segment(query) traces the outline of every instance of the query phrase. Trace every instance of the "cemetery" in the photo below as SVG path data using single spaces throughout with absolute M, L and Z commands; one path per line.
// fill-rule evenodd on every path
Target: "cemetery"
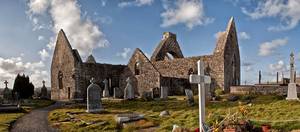
M 241 67 L 240 52 L 234 18 L 231 17 L 226 28 L 218 37 L 214 51 L 208 55 L 185 57 L 180 48 L 176 34 L 169 32 L 164 32 L 160 41 L 150 57 L 137 47 L 126 65 L 121 65 L 101 63 L 97 63 L 94 57 L 90 55 L 83 61 L 77 49 L 73 49 L 65 33 L 62 29 L 58 32 L 51 64 L 51 92 L 46 86 L 46 82 L 41 80 L 43 85 L 38 92 L 27 76 L 18 74 L 12 88 L 8 88 L 8 81 L 4 80 L 5 88 L 1 91 L 0 108 L 0 131 L 58 131 L 66 132 L 73 131 L 101 131 L 106 132 L 115 131 L 130 132 L 134 131 L 149 132 L 201 132 L 217 132 L 221 131 L 228 132 L 261 131 L 265 132 L 274 131 L 300 131 L 300 104 L 298 96 L 300 92 L 299 82 L 297 82 L 295 54 L 291 51 L 289 68 L 290 78 L 282 78 L 280 83 L 278 71 L 276 82 L 261 83 L 262 74 L 259 70 L 258 84 L 248 85 L 241 85 Z

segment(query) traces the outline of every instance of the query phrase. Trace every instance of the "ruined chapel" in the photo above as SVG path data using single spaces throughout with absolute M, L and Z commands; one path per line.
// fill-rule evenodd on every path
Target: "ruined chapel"
M 141 49 L 136 48 L 127 65 L 116 65 L 100 63 L 97 63 L 92 55 L 89 56 L 86 61 L 83 62 L 77 50 L 72 48 L 63 30 L 59 31 L 52 60 L 51 69 L 51 98 L 54 100 L 86 99 L 87 88 L 90 83 L 90 79 L 93 77 L 103 90 L 103 80 L 107 79 L 109 83 L 109 93 L 111 97 L 114 93 L 113 88 L 117 87 L 122 92 L 126 85 L 126 80 L 129 76 L 132 80 L 132 83 L 135 90 L 135 95 L 140 96 L 145 92 L 153 92 L 153 95 L 159 97 L 161 87 L 167 87 L 170 95 L 183 95 L 186 88 L 197 91 L 197 84 L 189 84 L 189 74 L 197 74 L 197 61 L 202 59 L 205 63 L 205 74 L 210 75 L 212 79 L 212 83 L 210 85 L 210 90 L 216 88 L 222 88 L 225 92 L 229 92 L 231 86 L 235 86 L 240 84 L 240 56 L 236 29 L 234 19 L 231 17 L 225 31 L 221 33 L 217 40 L 215 49 L 211 55 L 187 57 L 184 56 L 176 39 L 176 35 L 170 32 L 163 33 L 162 39 L 157 46 L 152 54 L 151 58 L 147 58 Z

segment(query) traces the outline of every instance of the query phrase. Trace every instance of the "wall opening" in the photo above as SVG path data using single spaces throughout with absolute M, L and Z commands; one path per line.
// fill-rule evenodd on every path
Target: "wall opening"
M 63 73 L 60 71 L 59 70 L 58 77 L 58 83 L 59 89 L 63 89 Z
M 169 52 L 167 52 L 164 59 L 167 60 L 173 60 L 175 58 L 173 54 Z
M 140 68 L 141 67 L 140 64 L 141 66 L 140 62 L 136 62 L 135 67 L 135 75 L 140 75 L 140 71 L 141 73 Z

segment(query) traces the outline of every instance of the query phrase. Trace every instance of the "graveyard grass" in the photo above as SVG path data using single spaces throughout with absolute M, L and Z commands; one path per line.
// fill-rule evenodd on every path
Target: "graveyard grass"
M 25 114 L 29 112 L 34 109 L 43 107 L 48 106 L 54 103 L 54 101 L 48 100 L 30 100 L 31 104 L 23 104 L 22 109 L 23 107 L 23 110 L 19 112 L 13 113 L 0 113 L 0 132 L 5 132 L 9 131 L 9 128 L 12 123 Z
M 116 124 L 114 117 L 117 113 L 136 112 L 141 114 L 145 114 L 145 120 L 137 122 L 138 123 L 129 125 L 121 131 L 131 131 L 133 130 L 159 126 L 157 131 L 171 131 L 174 124 L 193 130 L 198 127 L 198 106 L 188 107 L 184 96 L 169 97 L 168 101 L 153 101 L 145 102 L 140 100 L 130 101 L 115 101 L 103 100 L 103 105 L 106 110 L 104 113 L 98 114 L 94 114 L 86 113 L 84 105 L 78 106 L 78 105 L 67 108 L 58 109 L 49 113 L 49 120 L 54 127 L 58 127 L 63 131 L 114 131 L 116 128 Z M 270 124 L 274 129 L 286 131 L 296 129 L 300 129 L 300 102 L 296 101 L 286 101 L 284 97 L 268 95 L 266 96 L 258 96 L 252 101 L 251 106 L 247 105 L 248 110 L 247 119 L 249 119 L 257 126 L 264 124 Z M 230 112 L 238 111 L 241 102 L 239 101 L 234 102 L 224 101 L 210 103 L 206 108 L 206 115 L 217 115 L 224 116 Z M 85 122 L 74 122 L 67 120 L 69 111 L 70 112 L 74 113 L 74 118 L 83 120 Z M 172 116 L 166 117 L 159 117 L 160 111 L 168 110 Z M 94 121 L 98 122 L 107 121 L 101 125 L 97 124 L 93 125 L 87 125 L 86 122 L 92 122 Z M 196 102 L 198 98 L 195 96 Z

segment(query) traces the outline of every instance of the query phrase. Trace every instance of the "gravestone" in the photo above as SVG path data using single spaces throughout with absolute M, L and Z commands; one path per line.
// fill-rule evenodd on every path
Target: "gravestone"
M 161 93 L 160 98 L 163 99 L 167 99 L 168 97 L 168 87 L 162 86 L 161 87 Z
M 48 98 L 47 93 L 47 89 L 45 85 L 45 81 L 43 79 L 42 84 L 43 82 L 43 87 L 41 89 L 41 94 L 40 98 L 43 99 L 47 99 Z
M 190 83 L 198 84 L 198 88 L 199 110 L 199 125 L 200 131 L 206 131 L 204 130 L 205 114 L 205 96 L 206 98 L 205 91 L 205 86 L 207 86 L 211 83 L 211 79 L 210 76 L 208 76 L 204 75 L 204 62 L 201 60 L 200 59 L 197 63 L 198 70 L 198 74 L 196 75 L 190 75 Z
M 108 85 L 108 81 L 106 78 L 103 82 L 104 84 L 103 97 L 109 97 L 110 96 L 109 93 Z
M 189 106 L 193 106 L 195 103 L 193 95 L 193 91 L 190 89 L 185 89 L 185 93 L 187 98 L 187 101 Z
M 89 81 L 92 83 L 88 86 L 87 91 L 87 108 L 86 112 L 90 113 L 94 113 L 102 111 L 103 109 L 101 101 L 101 95 L 100 93 L 101 89 L 95 82 L 94 78 L 93 78 Z
M 134 89 L 131 83 L 133 82 L 131 80 L 129 76 L 126 81 L 127 83 L 127 84 L 124 90 L 124 99 L 134 99 Z
M 152 88 L 152 98 L 159 98 L 160 97 L 160 93 L 159 88 Z
M 12 91 L 8 89 L 7 85 L 8 83 L 6 79 L 4 83 L 5 85 L 5 89 L 3 91 L 3 103 L 8 104 L 12 99 Z
M 114 94 L 113 97 L 116 98 L 122 98 L 123 96 L 122 90 L 123 91 L 121 88 L 115 87 L 114 87 L 113 91 L 114 89 L 113 94 Z
M 288 85 L 288 89 L 287 96 L 286 100 L 299 100 L 297 96 L 297 86 L 295 82 L 295 67 L 294 56 L 293 51 L 290 56 L 290 83 Z

